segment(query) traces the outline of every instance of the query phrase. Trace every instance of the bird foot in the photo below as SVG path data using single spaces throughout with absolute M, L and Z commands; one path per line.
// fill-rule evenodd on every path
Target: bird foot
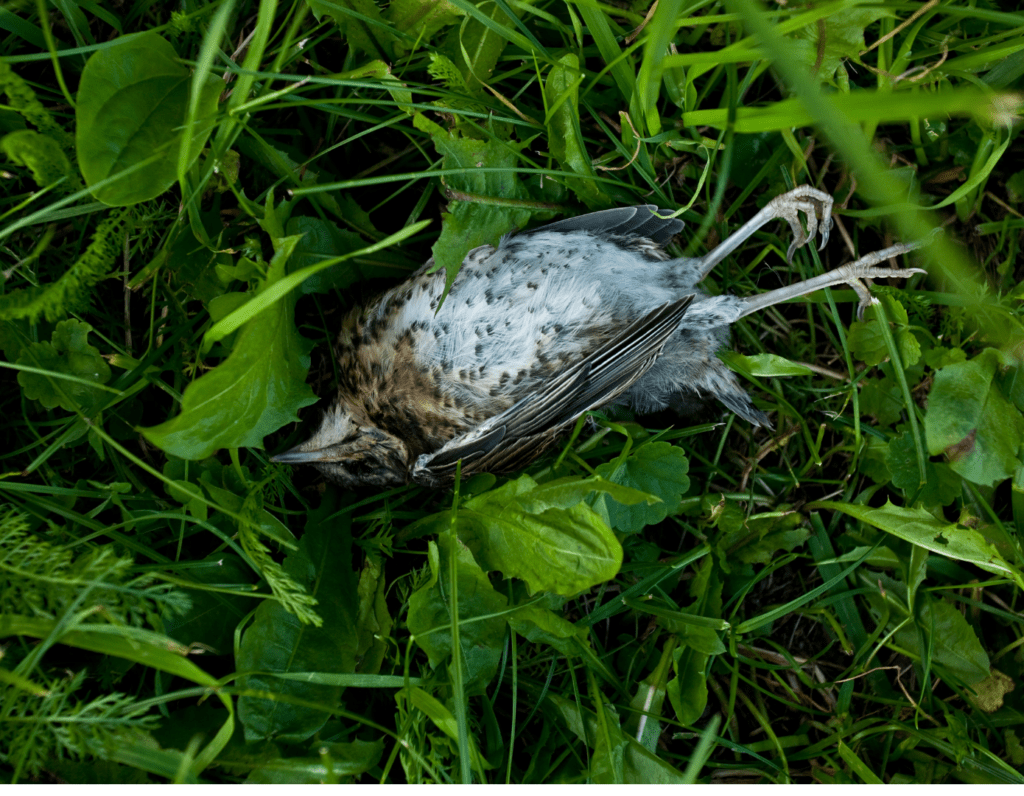
M 827 243 L 833 223 L 832 216 L 833 198 L 825 192 L 807 185 L 803 185 L 775 198 L 769 202 L 765 209 L 770 211 L 773 217 L 783 219 L 789 223 L 794 239 L 787 250 L 786 259 L 790 263 L 795 251 L 815 238 L 820 230 L 820 241 L 819 250 L 823 249 Z M 806 233 L 801 222 L 801 213 L 805 217 L 807 226 Z

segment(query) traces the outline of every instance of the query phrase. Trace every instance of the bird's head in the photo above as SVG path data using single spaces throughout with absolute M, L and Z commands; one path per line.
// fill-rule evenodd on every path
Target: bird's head
M 410 454 L 406 445 L 395 436 L 367 422 L 361 422 L 343 403 L 337 402 L 326 413 L 316 433 L 306 441 L 283 453 L 271 457 L 271 461 L 295 464 L 300 463 L 314 465 L 328 478 L 348 487 L 367 485 L 378 486 L 393 486 L 408 483 Z

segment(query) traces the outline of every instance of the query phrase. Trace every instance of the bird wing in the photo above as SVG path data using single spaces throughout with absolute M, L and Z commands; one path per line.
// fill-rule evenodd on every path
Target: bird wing
M 684 223 L 681 219 L 663 217 L 657 214 L 673 212 L 668 210 L 661 210 L 653 204 L 604 210 L 566 219 L 518 234 L 525 235 L 543 231 L 568 232 L 587 232 L 648 238 L 661 245 L 665 244 L 676 234 L 682 230 Z
M 646 373 L 678 326 L 694 297 L 690 295 L 663 305 L 638 320 L 584 358 L 508 409 L 451 440 L 435 452 L 418 456 L 412 471 L 412 480 L 425 485 L 440 486 L 453 482 L 457 464 L 462 459 L 462 476 L 480 472 L 505 472 L 521 468 L 541 454 L 560 432 L 573 424 L 584 412 L 612 401 Z

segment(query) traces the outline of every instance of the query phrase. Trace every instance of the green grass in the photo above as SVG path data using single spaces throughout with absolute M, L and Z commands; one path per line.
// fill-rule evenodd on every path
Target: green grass
M 15 4 L 0 17 L 3 62 L 0 340 L 4 430 L 0 461 L 0 777 L 11 782 L 1021 782 L 1024 777 L 1024 584 L 1024 386 L 1019 249 L 1024 191 L 1016 120 L 1024 71 L 1024 17 L 987 2 L 784 4 L 663 0 L 645 25 L 649 4 L 558 0 L 253 2 L 163 4 Z M 338 379 L 329 347 L 348 308 L 395 284 L 431 256 L 452 277 L 465 252 L 519 226 L 640 201 L 680 211 L 688 226 L 672 246 L 677 255 L 706 252 L 780 192 L 809 183 L 836 195 L 836 225 L 826 250 L 801 249 L 787 266 L 788 227 L 771 223 L 711 274 L 708 291 L 752 295 L 816 274 L 884 246 L 945 230 L 906 262 L 930 273 L 873 289 L 881 302 L 857 322 L 853 290 L 829 290 L 738 322 L 727 360 L 776 427 L 760 431 L 714 407 L 698 418 L 597 416 L 522 476 L 465 478 L 455 492 L 411 486 L 353 494 L 267 459 L 306 436 Z

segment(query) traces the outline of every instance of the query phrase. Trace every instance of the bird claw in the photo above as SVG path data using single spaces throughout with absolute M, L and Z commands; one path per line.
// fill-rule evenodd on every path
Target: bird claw
M 786 260 L 790 263 L 796 250 L 815 238 L 820 231 L 819 251 L 827 244 L 833 223 L 832 214 L 833 198 L 825 192 L 807 185 L 803 185 L 773 199 L 769 204 L 775 217 L 781 218 L 789 223 L 794 238 L 787 251 Z M 805 218 L 808 229 L 805 233 L 800 217 L 802 213 Z

